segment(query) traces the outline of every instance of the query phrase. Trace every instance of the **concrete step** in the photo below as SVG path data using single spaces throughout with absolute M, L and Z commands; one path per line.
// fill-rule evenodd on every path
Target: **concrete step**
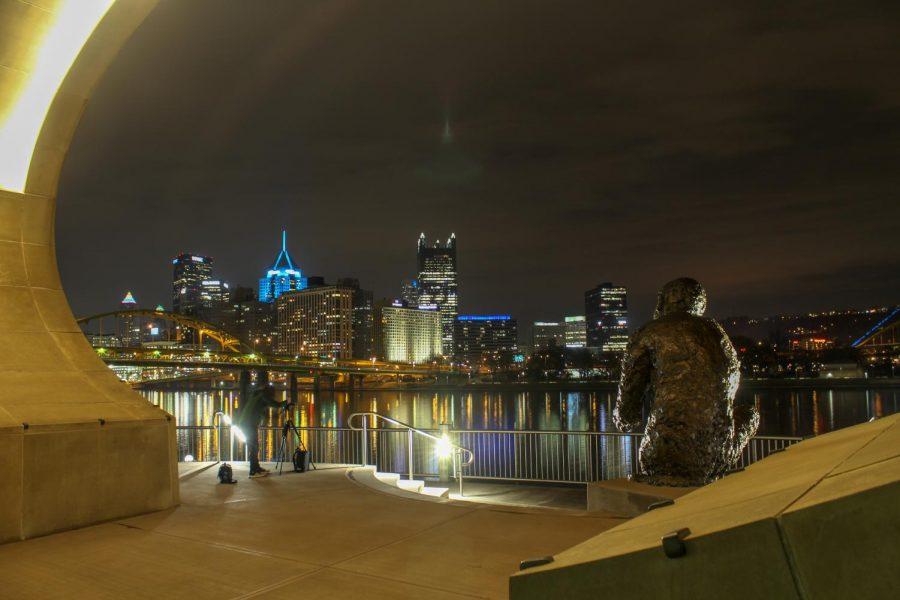
M 449 497 L 449 488 L 437 487 L 429 487 L 427 486 L 422 488 L 420 492 L 421 494 L 441 498 L 445 498 Z
M 379 472 L 375 471 L 374 475 L 378 480 L 386 484 L 391 485 L 396 485 L 399 479 L 399 474 L 393 473 Z
M 396 486 L 401 489 L 417 493 L 421 493 L 424 487 L 424 481 L 420 480 L 406 480 L 398 479 L 396 482 Z

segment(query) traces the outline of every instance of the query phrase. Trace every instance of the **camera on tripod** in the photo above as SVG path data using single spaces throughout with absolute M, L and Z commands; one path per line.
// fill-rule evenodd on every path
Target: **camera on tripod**
M 287 441 L 289 436 L 289 432 L 293 432 L 296 438 L 297 444 L 291 458 L 291 463 L 293 467 L 293 471 L 301 473 L 306 472 L 310 469 L 310 465 L 314 470 L 317 466 L 311 461 L 309 453 L 304 443 L 297 427 L 293 421 L 292 414 L 293 402 L 286 402 L 282 408 L 282 417 L 283 421 L 281 441 L 276 456 L 276 468 L 280 474 L 283 474 L 283 468 L 284 464 L 287 460 Z

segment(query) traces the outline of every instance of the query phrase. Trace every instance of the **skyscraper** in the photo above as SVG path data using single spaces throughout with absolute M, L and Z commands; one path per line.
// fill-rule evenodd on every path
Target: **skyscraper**
M 200 304 L 196 315 L 202 320 L 208 323 L 221 327 L 225 327 L 227 323 L 226 314 L 230 300 L 230 291 L 228 283 L 222 281 L 217 279 L 209 279 L 201 281 L 200 294 Z
M 121 345 L 125 347 L 140 347 L 142 338 L 140 325 L 133 316 L 126 316 L 121 319 L 122 324 L 121 341 Z M 131 291 L 128 291 L 120 304 L 120 310 L 129 311 L 138 309 L 138 305 Z
M 182 253 L 173 259 L 173 293 L 172 308 L 175 313 L 196 317 L 202 304 L 202 281 L 212 280 L 212 258 L 188 253 Z
M 401 291 L 400 298 L 405 302 L 407 307 L 415 308 L 418 307 L 420 293 L 418 280 L 414 279 L 406 279 L 401 282 Z
M 587 346 L 587 342 L 586 321 L 584 316 L 580 315 L 574 316 L 566 316 L 564 321 L 565 327 L 565 346 L 568 348 L 583 348 Z
M 592 289 L 585 292 L 585 316 L 587 328 L 587 345 L 602 352 L 624 352 L 628 339 L 627 294 L 626 288 L 618 286 L 605 282 Z
M 441 316 L 438 311 L 405 307 L 401 301 L 388 302 L 383 300 L 376 303 L 374 323 L 376 354 L 380 359 L 390 362 L 403 362 L 415 364 L 426 362 L 438 357 L 442 354 L 442 335 Z
M 258 301 L 255 289 L 239 286 L 232 292 L 226 318 L 227 330 L 245 342 L 256 351 L 269 353 L 275 350 L 276 327 L 275 318 L 275 304 Z
M 323 285 L 300 290 L 288 291 L 281 294 L 276 302 L 277 324 L 278 332 L 277 339 L 279 353 L 308 357 L 321 358 L 350 359 L 352 352 L 352 318 L 353 290 L 347 287 L 331 285 Z
M 359 359 L 369 359 L 374 356 L 373 337 L 373 293 L 360 287 L 358 279 L 351 278 L 338 279 L 338 286 L 349 288 L 353 291 L 352 302 L 352 358 Z
M 566 341 L 566 324 L 555 321 L 551 322 L 543 321 L 535 321 L 532 326 L 532 349 L 537 350 L 542 348 L 546 349 L 552 346 L 563 347 Z
M 456 320 L 455 326 L 456 348 L 456 356 L 475 362 L 487 358 L 498 358 L 504 354 L 514 354 L 517 350 L 517 321 L 508 315 L 459 315 Z
M 457 250 L 455 234 L 452 234 L 444 245 L 437 241 L 431 246 L 427 245 L 424 232 L 419 236 L 417 253 L 418 265 L 419 307 L 437 307 L 441 314 L 442 334 L 442 346 L 446 351 L 454 348 L 454 331 L 456 317 L 458 313 L 457 268 Z
M 302 275 L 300 268 L 295 266 L 286 247 L 286 231 L 282 231 L 282 242 L 281 249 L 273 265 L 259 281 L 258 301 L 272 303 L 283 293 L 294 290 L 301 290 L 307 288 L 307 281 Z

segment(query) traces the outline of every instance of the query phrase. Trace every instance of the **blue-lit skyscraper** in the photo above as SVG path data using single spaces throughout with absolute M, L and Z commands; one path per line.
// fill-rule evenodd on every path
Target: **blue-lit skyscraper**
M 262 302 L 273 303 L 282 293 L 293 290 L 301 290 L 307 288 L 307 281 L 299 268 L 294 265 L 286 246 L 286 231 L 282 231 L 282 244 L 281 249 L 273 265 L 259 281 L 258 299 Z

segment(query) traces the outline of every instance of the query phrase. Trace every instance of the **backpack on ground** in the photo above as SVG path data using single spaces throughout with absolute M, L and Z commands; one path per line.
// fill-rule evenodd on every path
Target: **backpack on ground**
M 310 463 L 308 451 L 297 448 L 294 452 L 292 460 L 295 473 L 296 472 L 305 472 L 309 470 L 309 463 Z
M 223 463 L 220 467 L 218 471 L 218 479 L 221 484 L 234 484 L 238 482 L 233 478 L 233 471 L 231 466 L 227 463 Z

